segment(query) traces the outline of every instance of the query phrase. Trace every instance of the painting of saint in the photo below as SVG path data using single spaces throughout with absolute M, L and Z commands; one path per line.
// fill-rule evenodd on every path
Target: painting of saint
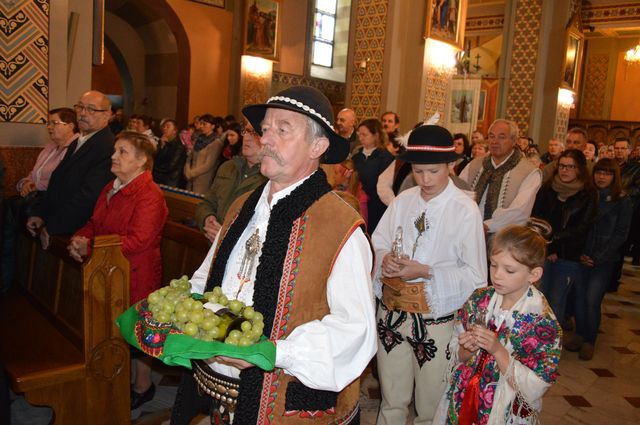
M 278 1 L 270 0 L 251 0 L 247 2 L 247 9 L 245 18 L 246 26 L 245 43 L 244 54 L 264 57 L 268 59 L 276 59 L 277 55 L 277 32 L 279 5 Z
M 431 9 L 430 35 L 428 36 L 457 45 L 458 27 L 459 23 L 458 18 L 461 0 L 432 0 L 431 3 L 432 11 Z
M 570 36 L 568 40 L 568 45 L 566 50 L 565 61 L 563 76 L 563 81 L 568 87 L 575 88 L 575 77 L 577 69 L 577 59 L 580 46 L 580 39 L 572 36 Z
M 472 119 L 471 112 L 473 109 L 473 104 L 474 94 L 473 90 L 461 90 L 455 90 L 452 92 L 451 107 L 451 123 L 469 123 Z

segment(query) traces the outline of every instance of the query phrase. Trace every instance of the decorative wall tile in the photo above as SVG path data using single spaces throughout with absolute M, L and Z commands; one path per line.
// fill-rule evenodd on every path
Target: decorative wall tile
M 618 4 L 596 5 L 584 5 L 581 12 L 583 24 L 601 24 L 622 23 L 632 21 L 640 21 L 640 3 L 627 0 Z
M 242 87 L 242 106 L 265 103 L 268 99 L 270 95 L 270 85 L 269 76 L 254 74 L 248 72 L 244 75 Z
M 467 18 L 465 26 L 465 34 L 495 33 L 501 33 L 504 26 L 504 14 L 498 15 L 476 16 Z
M 328 97 L 335 109 L 340 109 L 344 107 L 345 89 L 345 84 L 343 83 L 320 79 L 311 77 L 308 77 L 273 71 L 271 93 L 274 94 L 291 86 L 306 85 L 316 88 L 322 92 Z
M 379 116 L 382 92 L 383 68 L 383 63 L 385 43 L 388 0 L 359 0 L 357 4 L 357 10 L 355 26 L 355 42 L 353 48 L 354 61 L 357 69 L 351 77 L 351 107 L 355 112 L 358 120 Z M 364 61 L 368 62 L 366 70 L 360 70 L 356 65 Z
M 426 78 L 425 79 L 426 92 L 424 102 L 424 112 L 423 121 L 429 118 L 437 112 L 440 112 L 440 123 L 444 122 L 446 106 L 446 101 L 448 90 L 452 75 L 452 73 L 440 72 L 428 66 L 425 71 Z
M 15 0 L 14 2 L 0 1 L 0 121 L 7 122 L 40 123 L 47 122 L 48 102 L 49 0 Z
M 586 67 L 581 109 L 580 117 L 586 119 L 604 119 L 604 101 L 606 93 L 607 78 L 609 62 L 609 53 L 602 53 L 600 54 L 594 54 L 589 57 Z
M 517 1 L 515 22 L 517 22 L 514 33 L 508 92 L 508 96 L 506 112 L 507 118 L 513 120 L 518 124 L 521 134 L 527 134 L 532 107 L 532 100 L 534 89 L 535 74 L 542 14 L 542 0 Z
M 559 104 L 557 106 L 555 127 L 554 138 L 561 140 L 565 140 L 565 137 L 568 129 L 570 114 L 571 107 Z M 522 128 L 520 128 L 520 129 L 522 133 Z

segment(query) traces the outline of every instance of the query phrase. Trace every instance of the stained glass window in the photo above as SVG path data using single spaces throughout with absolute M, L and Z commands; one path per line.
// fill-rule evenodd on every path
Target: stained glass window
M 336 16 L 337 0 L 316 0 L 315 24 L 314 29 L 313 47 L 312 64 L 331 68 L 333 64 L 333 58 Z

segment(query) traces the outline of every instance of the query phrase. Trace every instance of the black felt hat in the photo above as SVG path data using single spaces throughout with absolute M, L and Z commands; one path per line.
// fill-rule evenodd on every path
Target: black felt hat
M 424 125 L 415 129 L 410 132 L 405 152 L 398 158 L 408 163 L 427 164 L 449 163 L 457 160 L 460 156 L 455 153 L 455 149 L 451 133 L 443 127 L 432 125 Z
M 322 159 L 323 163 L 333 164 L 342 162 L 347 158 L 349 151 L 349 141 L 335 132 L 333 125 L 334 119 L 333 110 L 329 101 L 325 95 L 317 89 L 306 86 L 295 86 L 286 89 L 269 98 L 265 104 L 250 105 L 243 108 L 242 112 L 257 132 L 261 134 L 261 124 L 268 108 L 275 108 L 284 109 L 300 113 L 311 118 L 323 127 L 330 144 Z

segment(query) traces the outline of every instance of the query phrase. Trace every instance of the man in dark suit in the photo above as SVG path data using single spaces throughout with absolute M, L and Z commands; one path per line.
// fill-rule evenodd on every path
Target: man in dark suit
M 82 95 L 78 103 L 74 107 L 77 115 L 80 137 L 70 145 L 64 158 L 52 174 L 46 195 L 27 222 L 27 229 L 33 235 L 39 232 L 43 248 L 48 247 L 49 235 L 64 235 L 71 234 L 84 225 L 90 217 L 100 192 L 108 182 L 114 178 L 111 172 L 111 157 L 114 147 L 114 137 L 108 126 L 111 110 L 111 103 L 104 94 L 96 91 L 89 91 Z

